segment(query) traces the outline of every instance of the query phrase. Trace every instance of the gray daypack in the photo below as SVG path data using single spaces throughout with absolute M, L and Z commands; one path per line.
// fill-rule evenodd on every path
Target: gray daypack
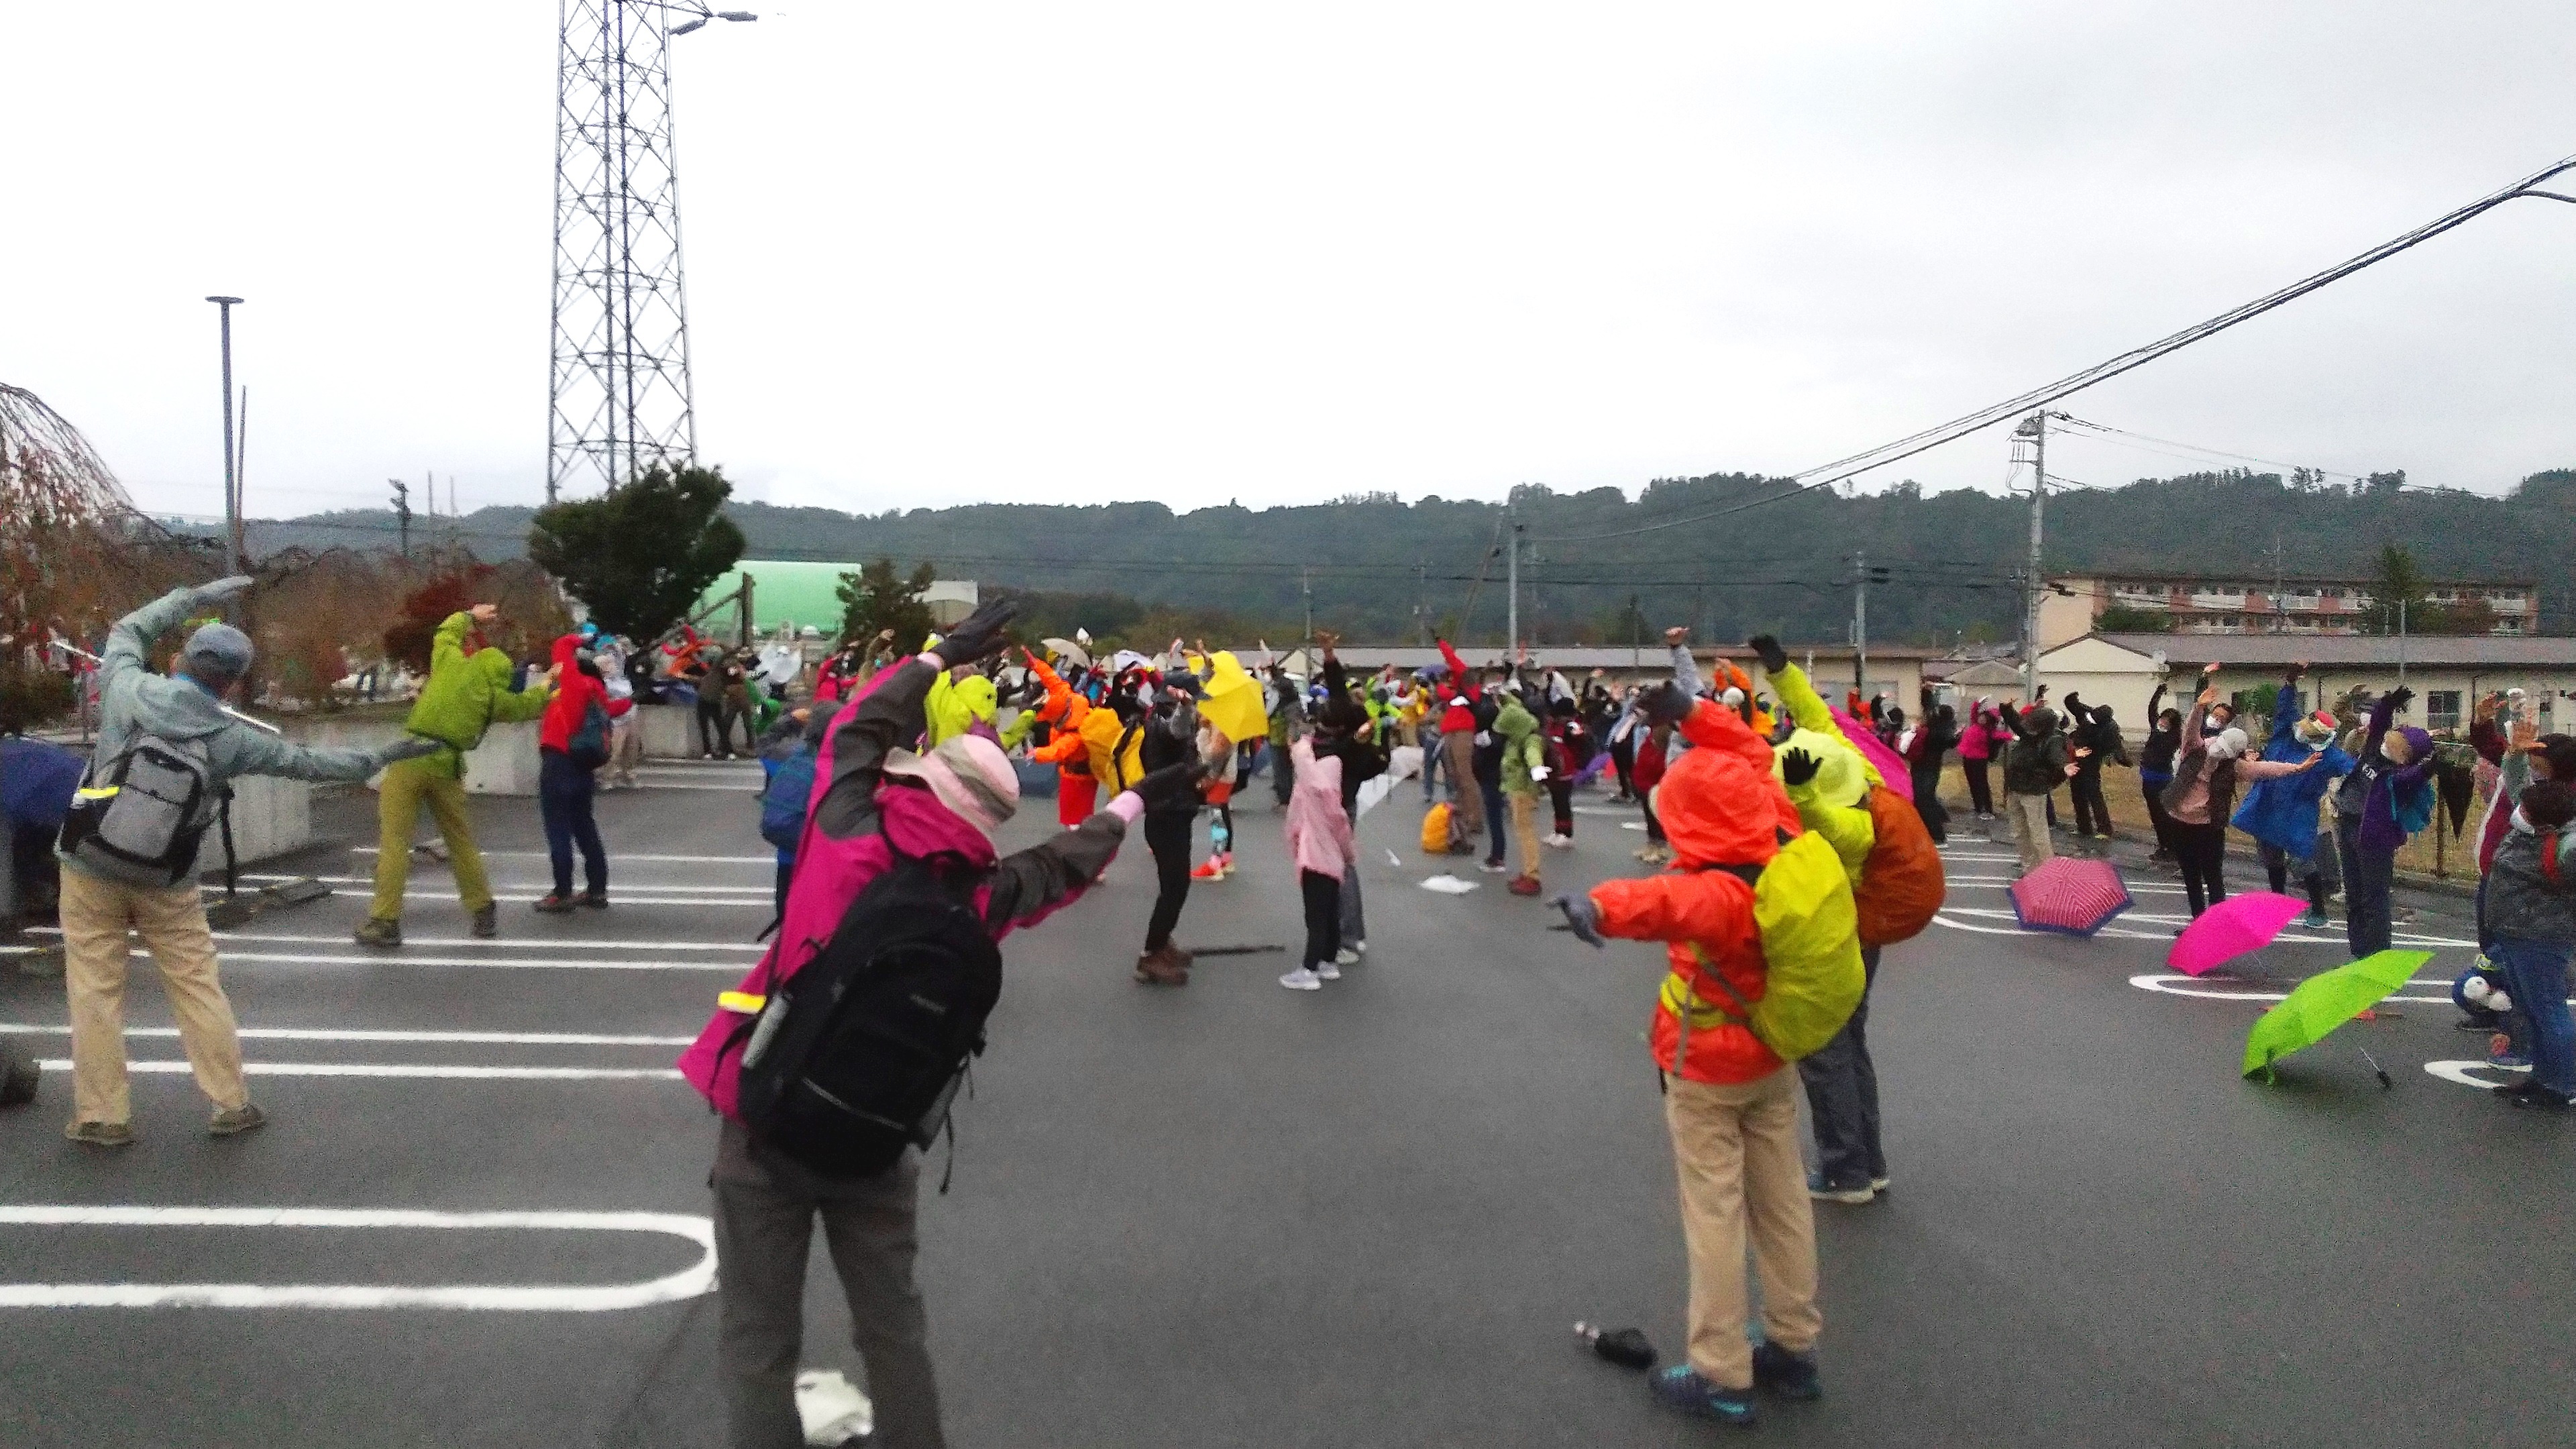
M 114 757 L 94 763 L 65 816 L 61 838 L 61 854 L 97 876 L 155 888 L 176 885 L 193 870 L 203 833 L 215 821 L 224 791 L 214 778 L 207 750 L 198 741 L 176 741 L 142 732 Z

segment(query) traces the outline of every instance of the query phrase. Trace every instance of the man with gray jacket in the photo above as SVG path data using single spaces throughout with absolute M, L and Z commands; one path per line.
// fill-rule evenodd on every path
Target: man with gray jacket
M 362 781 L 390 762 L 436 751 L 436 742 L 412 738 L 375 750 L 319 750 L 300 747 L 232 715 L 219 701 L 246 675 L 255 653 L 250 638 L 228 624 L 208 622 L 189 635 L 171 677 L 152 673 L 148 652 L 156 638 L 196 613 L 213 611 L 254 582 L 239 576 L 172 592 L 121 619 L 112 630 L 97 674 L 102 716 L 96 749 L 57 851 L 63 865 L 60 913 L 73 1053 L 75 1110 L 68 1138 L 110 1148 L 134 1140 L 122 1026 L 130 929 L 157 963 L 197 1082 L 215 1104 L 210 1132 L 225 1137 L 259 1127 L 266 1118 L 247 1096 L 236 1022 L 218 978 L 216 951 L 194 874 L 193 854 L 229 778 L 263 774 L 318 781 Z

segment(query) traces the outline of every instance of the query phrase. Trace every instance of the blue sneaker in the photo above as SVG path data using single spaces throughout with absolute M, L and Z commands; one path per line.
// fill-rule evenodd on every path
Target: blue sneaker
M 2507 1050 L 2490 1052 L 2486 1064 L 2492 1068 L 2507 1071 L 2529 1071 L 2532 1066 L 2532 1059 L 2527 1055 Z
M 1758 1410 L 1751 1389 L 1726 1389 L 1707 1380 L 1687 1364 L 1666 1367 L 1649 1375 L 1650 1390 L 1657 1399 L 1685 1413 L 1749 1428 L 1757 1422 Z
M 1768 1341 L 1755 1345 L 1752 1357 L 1755 1386 L 1786 1400 L 1816 1400 L 1823 1394 L 1814 1354 L 1794 1352 Z

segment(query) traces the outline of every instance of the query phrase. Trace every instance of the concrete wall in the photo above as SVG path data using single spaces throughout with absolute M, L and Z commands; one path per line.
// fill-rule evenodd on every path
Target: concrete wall
M 537 722 L 496 724 L 488 731 L 482 744 L 466 756 L 465 788 L 470 793 L 533 797 L 537 789 L 538 767 Z M 399 718 L 368 715 L 316 715 L 291 718 L 285 726 L 288 736 L 300 743 L 319 748 L 377 748 L 403 737 Z
M 697 754 L 693 707 L 673 705 L 644 705 L 637 708 L 642 736 L 642 750 L 646 758 L 657 759 L 695 758 Z
M 270 776 L 244 776 L 230 782 L 234 795 L 230 809 L 236 863 L 244 866 L 299 850 L 313 841 L 310 783 Z M 220 827 L 209 830 L 201 841 L 196 867 L 200 876 L 219 880 L 225 863 Z

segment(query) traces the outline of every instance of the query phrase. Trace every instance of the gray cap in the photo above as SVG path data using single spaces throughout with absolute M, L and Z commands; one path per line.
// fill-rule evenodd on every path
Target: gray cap
M 248 672 L 255 654 L 253 643 L 247 635 L 233 626 L 219 622 L 203 625 L 190 636 L 182 652 L 181 668 L 189 677 L 218 690 L 230 686 Z

